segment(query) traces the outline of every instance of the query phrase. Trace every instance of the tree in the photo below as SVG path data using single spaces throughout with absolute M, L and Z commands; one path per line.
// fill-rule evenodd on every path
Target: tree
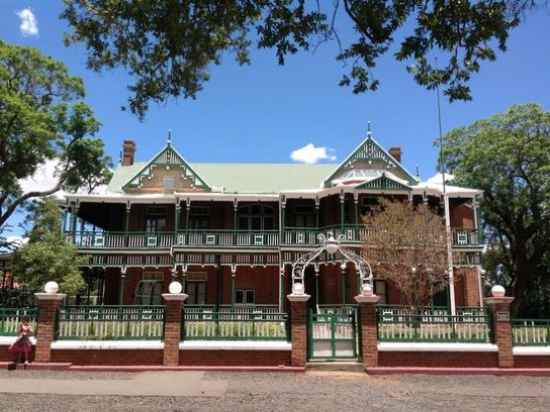
M 86 284 L 81 274 L 79 267 L 86 263 L 87 257 L 78 255 L 78 251 L 74 245 L 68 243 L 63 237 L 61 226 L 61 219 L 59 207 L 53 199 L 46 199 L 34 205 L 32 215 L 34 224 L 29 234 L 29 242 L 18 249 L 15 256 L 13 269 L 15 278 L 27 288 L 34 290 L 40 290 L 48 280 L 59 282 L 61 290 L 69 295 L 73 295 L 84 288 Z
M 194 99 L 209 78 L 208 65 L 221 63 L 223 55 L 233 54 L 239 64 L 250 63 L 249 52 L 253 38 L 258 48 L 274 48 L 279 64 L 284 64 L 287 56 L 332 40 L 340 46 L 336 59 L 351 64 L 350 71 L 342 76 L 341 85 L 352 85 L 355 93 L 378 89 L 379 83 L 372 73 L 379 58 L 390 50 L 398 31 L 407 31 L 395 54 L 397 61 L 415 61 L 408 68 L 417 83 L 430 89 L 442 84 L 451 101 L 471 99 L 468 83 L 472 74 L 478 72 L 483 61 L 496 59 L 495 48 L 505 51 L 509 33 L 525 16 L 525 12 L 537 6 L 538 1 L 480 0 L 427 1 L 407 0 L 337 0 L 322 2 L 315 0 L 164 0 L 65 0 L 66 7 L 62 15 L 72 29 L 66 36 L 66 45 L 83 42 L 88 50 L 88 66 L 96 71 L 122 66 L 137 79 L 130 87 L 132 94 L 129 104 L 132 111 L 143 117 L 150 101 L 157 102 L 182 95 Z M 337 27 L 352 27 L 352 37 L 340 35 Z M 433 64 L 433 55 L 439 55 L 443 64 L 440 68 Z
M 63 64 L 43 55 L 37 49 L 10 45 L 0 40 L 0 233 L 11 216 L 29 200 L 51 195 L 61 189 L 72 190 L 83 187 L 91 190 L 107 181 L 110 176 L 110 160 L 104 153 L 102 139 L 89 137 L 96 134 L 100 126 L 92 111 L 82 100 L 84 96 L 84 87 L 81 79 L 70 76 Z M 56 162 L 56 184 L 50 187 L 24 193 L 21 187 L 21 180 L 31 176 L 47 161 Z
M 422 204 L 415 206 L 408 203 L 386 201 L 376 210 L 364 217 L 364 223 L 375 231 L 375 235 L 369 238 L 364 247 L 364 254 L 371 264 L 374 274 L 377 278 L 386 280 L 398 287 L 405 299 L 407 304 L 417 306 L 429 304 L 430 298 L 448 285 L 447 243 L 445 225 L 443 219 L 426 205 Z
M 542 291 L 550 288 L 550 217 L 550 112 L 545 112 L 541 106 L 534 104 L 512 106 L 506 111 L 468 126 L 452 130 L 444 138 L 444 157 L 458 184 L 481 189 L 485 192 L 480 207 L 483 228 L 489 245 L 489 250 L 484 259 L 489 278 L 496 282 L 503 282 L 515 299 L 515 309 L 523 313 L 530 313 L 533 294 L 540 295 L 536 300 L 546 300 L 546 306 L 550 308 L 550 296 Z

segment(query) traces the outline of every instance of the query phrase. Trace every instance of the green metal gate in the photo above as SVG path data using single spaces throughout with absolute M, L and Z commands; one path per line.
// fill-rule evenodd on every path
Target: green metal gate
M 359 348 L 357 321 L 357 307 L 353 305 L 344 305 L 340 306 L 320 306 L 316 311 L 312 309 L 309 313 L 308 336 L 308 357 L 313 360 L 318 359 L 328 360 L 349 359 L 357 359 L 359 356 L 358 346 Z

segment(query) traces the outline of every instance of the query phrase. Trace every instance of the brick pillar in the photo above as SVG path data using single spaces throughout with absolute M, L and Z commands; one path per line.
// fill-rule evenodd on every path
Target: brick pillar
M 57 312 L 61 302 L 65 298 L 66 294 L 52 293 L 35 293 L 35 296 L 38 302 L 38 318 L 36 336 L 35 362 L 50 362 L 51 358 L 51 344 L 55 337 L 55 331 Z
M 495 296 L 494 289 L 497 287 L 493 287 L 493 297 L 487 298 L 485 300 L 486 305 L 488 305 L 492 315 L 492 321 L 494 340 L 498 348 L 498 366 L 502 368 L 512 368 L 514 365 L 512 335 L 512 328 L 510 316 L 510 305 L 515 298 L 511 297 L 499 296 Z
M 379 296 L 373 295 L 363 294 L 355 297 L 356 302 L 359 304 L 359 312 L 361 341 L 361 347 L 363 363 L 365 369 L 374 368 L 378 366 L 378 350 L 377 327 L 377 322 L 376 305 L 380 298 Z
M 183 304 L 189 295 L 182 293 L 167 293 L 162 295 L 164 301 L 166 306 L 165 312 L 164 329 L 164 347 L 163 366 L 175 366 L 179 365 L 179 346 L 181 338 L 182 310 Z
M 307 302 L 310 298 L 310 295 L 304 294 L 294 294 L 286 295 L 290 303 L 291 335 L 292 350 L 291 355 L 291 365 L 293 366 L 304 367 L 307 359 Z

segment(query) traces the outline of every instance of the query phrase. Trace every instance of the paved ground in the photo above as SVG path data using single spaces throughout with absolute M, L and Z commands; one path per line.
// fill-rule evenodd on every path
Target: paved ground
M 289 373 L 171 372 L 123 373 L 103 373 L 24 371 L 17 370 L 13 372 L 0 371 L 0 411 L 243 411 L 349 411 L 459 411 L 463 412 L 472 411 L 550 411 L 550 378 L 521 377 L 459 376 L 430 376 L 418 375 L 369 377 L 361 373 L 327 372 Z

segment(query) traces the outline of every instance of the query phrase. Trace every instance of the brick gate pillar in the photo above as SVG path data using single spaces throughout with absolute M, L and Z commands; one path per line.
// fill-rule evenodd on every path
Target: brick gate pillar
M 294 293 L 286 296 L 290 302 L 291 339 L 292 346 L 291 359 L 291 366 L 304 367 L 307 359 L 307 302 L 311 296 L 303 293 L 298 294 Z
M 38 316 L 36 336 L 35 362 L 50 362 L 51 358 L 51 344 L 55 338 L 57 314 L 61 302 L 67 295 L 58 293 L 58 285 L 54 282 L 48 282 L 45 287 L 46 293 L 35 293 L 35 297 L 38 303 Z
M 485 299 L 485 303 L 489 308 L 492 316 L 492 328 L 494 336 L 494 340 L 498 348 L 498 366 L 501 368 L 512 368 L 514 365 L 512 331 L 511 318 L 510 314 L 511 310 L 511 304 L 515 298 L 504 296 L 505 292 L 504 287 L 496 285 L 491 289 L 492 297 Z
M 359 311 L 361 342 L 361 349 L 364 368 L 368 371 L 368 368 L 374 368 L 378 366 L 378 348 L 377 325 L 377 320 L 376 305 L 380 298 L 380 297 L 373 294 L 371 290 L 367 289 L 362 294 L 355 297 L 356 302 L 359 304 Z
M 182 308 L 185 300 L 187 299 L 188 295 L 183 293 L 167 293 L 162 295 L 165 305 L 164 334 L 164 343 L 163 366 L 179 366 L 179 348 L 181 337 L 182 315 Z M 181 283 L 179 289 L 181 292 Z

